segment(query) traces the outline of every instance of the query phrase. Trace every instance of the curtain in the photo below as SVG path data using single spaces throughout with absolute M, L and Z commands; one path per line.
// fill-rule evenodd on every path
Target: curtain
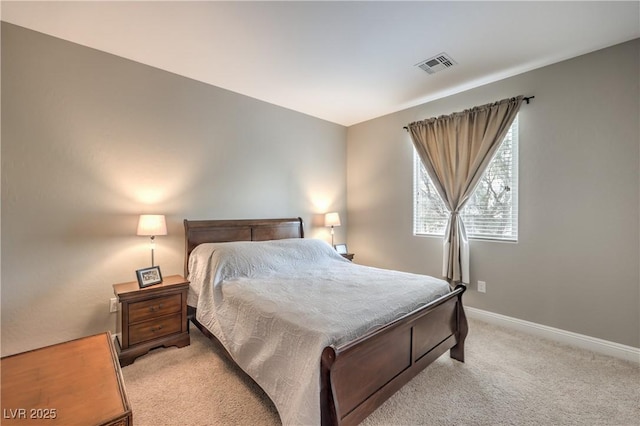
M 441 197 L 450 214 L 443 241 L 443 275 L 451 282 L 469 283 L 469 247 L 464 224 L 459 214 L 470 197 L 509 129 L 523 101 L 523 95 L 448 115 L 416 122 L 408 124 L 408 129 L 417 152 L 436 189 Z

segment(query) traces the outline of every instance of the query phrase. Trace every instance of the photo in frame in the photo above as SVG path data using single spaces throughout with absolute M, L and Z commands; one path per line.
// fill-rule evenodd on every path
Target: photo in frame
M 159 266 L 156 266 L 137 270 L 136 272 L 138 283 L 140 288 L 142 288 L 162 283 L 162 277 L 161 272 Z
M 336 244 L 334 247 L 339 254 L 347 254 L 348 252 L 347 245 L 345 244 Z

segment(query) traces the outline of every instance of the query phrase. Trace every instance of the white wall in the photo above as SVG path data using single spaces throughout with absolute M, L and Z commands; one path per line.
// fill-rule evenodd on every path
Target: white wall
M 183 273 L 183 219 L 303 217 L 307 236 L 331 240 L 327 228 L 316 226 L 321 213 L 334 210 L 341 212 L 345 226 L 335 229 L 338 242 L 346 236 L 346 128 L 140 64 L 2 22 L 2 263 L 1 284 L 2 356 L 115 328 L 116 315 L 108 312 L 113 283 L 135 280 L 135 270 L 150 265 L 148 238 L 134 236 L 139 213 L 167 214 L 169 236 L 157 238 L 156 261 L 164 275 Z
M 519 240 L 517 244 L 471 240 L 471 286 L 465 297 L 466 305 L 635 347 L 640 346 L 639 159 L 640 134 L 639 39 L 350 127 L 347 141 L 348 242 L 358 261 L 366 264 L 441 276 L 442 252 L 440 238 L 412 236 L 412 143 L 402 127 L 413 121 L 450 113 L 521 94 L 535 97 L 531 104 L 522 106 L 520 116 Z M 487 281 L 487 294 L 476 292 L 476 280 Z

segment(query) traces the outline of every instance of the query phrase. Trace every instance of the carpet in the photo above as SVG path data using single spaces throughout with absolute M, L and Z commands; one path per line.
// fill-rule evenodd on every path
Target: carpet
M 640 365 L 575 348 L 475 320 L 470 320 L 470 331 L 466 342 L 465 363 L 454 361 L 446 353 L 417 376 L 362 422 L 362 426 L 415 425 L 600 425 L 623 426 L 640 425 Z M 236 366 L 225 358 L 220 349 L 192 326 L 190 346 L 183 348 L 161 348 L 137 359 L 135 363 L 122 369 L 126 387 L 133 409 L 133 422 L 138 426 L 209 425 L 279 425 L 280 421 L 274 405 L 262 390 Z

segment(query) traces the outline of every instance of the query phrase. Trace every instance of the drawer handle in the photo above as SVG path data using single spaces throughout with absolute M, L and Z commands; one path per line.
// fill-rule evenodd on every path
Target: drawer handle
M 161 330 L 164 327 L 161 325 L 157 327 L 153 327 L 152 326 L 151 331 L 154 333 Z
M 150 312 L 155 312 L 155 311 L 163 308 L 163 305 L 161 304 L 157 306 L 152 306 L 149 308 Z

